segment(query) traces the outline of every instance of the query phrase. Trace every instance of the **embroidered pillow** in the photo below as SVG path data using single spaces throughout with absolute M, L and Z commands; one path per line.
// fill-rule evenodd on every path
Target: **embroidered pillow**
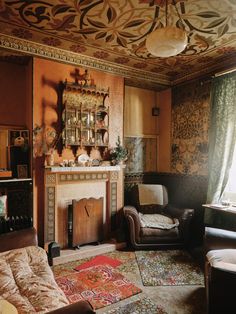
M 18 312 L 15 306 L 6 300 L 1 299 L 0 302 L 0 313 L 5 314 L 17 314 Z
M 179 223 L 178 219 L 174 218 L 173 219 L 167 216 L 158 214 L 146 214 L 139 213 L 140 220 L 141 224 L 141 227 L 148 228 L 168 229 L 171 229 L 179 225 Z

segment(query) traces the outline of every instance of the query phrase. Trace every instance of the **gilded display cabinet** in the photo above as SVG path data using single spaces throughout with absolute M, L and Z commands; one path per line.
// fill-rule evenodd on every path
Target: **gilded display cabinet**
M 108 147 L 109 139 L 109 107 L 105 100 L 109 94 L 109 90 L 99 89 L 94 86 L 82 85 L 78 83 L 71 83 L 66 81 L 63 85 L 62 94 L 62 139 L 64 147 L 71 146 L 71 147 L 78 146 Z

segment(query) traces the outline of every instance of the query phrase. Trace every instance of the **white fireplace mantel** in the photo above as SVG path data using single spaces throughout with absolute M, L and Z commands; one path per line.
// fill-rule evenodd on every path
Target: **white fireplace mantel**
M 124 166 L 117 165 L 115 166 L 99 166 L 83 167 L 79 166 L 71 167 L 50 166 L 46 166 L 45 169 L 52 172 L 85 172 L 110 171 L 117 171 L 121 170 Z

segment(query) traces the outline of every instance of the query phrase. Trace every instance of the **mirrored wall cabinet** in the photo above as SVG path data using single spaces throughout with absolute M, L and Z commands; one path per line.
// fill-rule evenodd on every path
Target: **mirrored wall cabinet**
M 66 81 L 62 84 L 62 141 L 64 147 L 84 146 L 99 147 L 108 147 L 109 143 L 109 106 L 106 98 L 109 97 L 109 89 L 106 90 L 101 88 L 97 88 L 93 83 L 89 83 L 84 79 L 81 81 L 76 80 L 74 83 Z

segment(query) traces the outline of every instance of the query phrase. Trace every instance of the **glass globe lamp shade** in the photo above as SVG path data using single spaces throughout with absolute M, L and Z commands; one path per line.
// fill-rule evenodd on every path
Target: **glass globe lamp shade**
M 146 47 L 149 52 L 153 55 L 159 57 L 169 57 L 174 56 L 178 54 L 184 50 L 186 48 L 188 40 L 187 35 L 185 30 L 172 26 L 166 26 L 166 27 L 158 29 L 157 29 L 148 35 L 146 41 Z

